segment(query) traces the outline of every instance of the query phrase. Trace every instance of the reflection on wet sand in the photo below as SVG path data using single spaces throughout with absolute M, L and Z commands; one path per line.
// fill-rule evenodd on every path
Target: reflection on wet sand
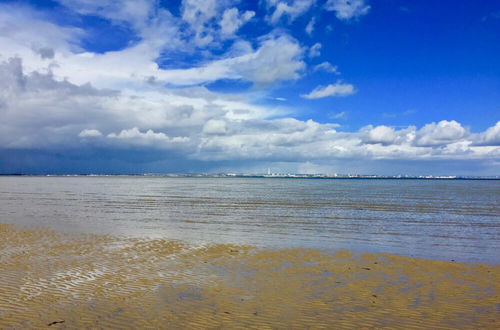
M 55 231 L 26 229 L 0 223 L 0 328 L 220 328 L 394 328 L 498 328 L 500 266 L 456 263 L 451 261 L 428 260 L 381 254 L 352 254 L 345 250 L 332 254 L 325 251 L 309 249 L 265 250 L 247 246 L 219 245 L 196 247 L 173 241 L 120 238 L 107 236 L 63 234 Z

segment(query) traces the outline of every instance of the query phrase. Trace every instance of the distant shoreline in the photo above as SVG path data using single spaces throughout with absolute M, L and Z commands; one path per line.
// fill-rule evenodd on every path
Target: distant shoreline
M 318 174 L 236 174 L 230 173 L 208 174 L 34 174 L 12 173 L 0 174 L 0 177 L 147 177 L 170 178 L 255 178 L 278 179 L 324 179 L 357 180 L 362 179 L 379 180 L 383 179 L 388 180 L 500 180 L 500 176 L 435 176 L 431 175 L 421 176 L 403 176 L 399 175 L 395 176 L 387 175 L 372 175 L 344 174 L 340 175 Z

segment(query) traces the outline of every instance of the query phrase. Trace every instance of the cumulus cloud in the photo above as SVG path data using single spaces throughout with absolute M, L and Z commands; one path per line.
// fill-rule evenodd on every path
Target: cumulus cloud
M 393 143 L 396 137 L 395 131 L 393 128 L 382 125 L 383 126 L 378 126 L 374 128 L 369 131 L 369 138 L 370 142 L 389 144 Z
M 500 148 L 482 147 L 473 147 L 468 140 L 464 139 L 439 146 L 421 146 L 416 143 L 416 128 L 412 126 L 398 130 L 387 126 L 365 127 L 357 132 L 339 132 L 334 129 L 338 126 L 331 124 L 322 124 L 312 121 L 300 121 L 289 118 L 285 119 L 249 121 L 232 123 L 225 134 L 203 138 L 200 143 L 197 151 L 193 157 L 197 159 L 210 160 L 230 160 L 243 159 L 283 161 L 293 162 L 301 161 L 345 159 L 390 159 L 405 160 L 460 159 L 497 159 L 500 155 Z
M 437 123 L 431 123 L 426 125 L 417 132 L 417 144 L 424 146 L 427 145 L 441 145 L 457 141 L 463 138 L 470 133 L 459 123 L 453 120 L 449 121 L 443 120 Z
M 490 146 L 500 146 L 500 121 L 499 121 L 493 126 L 488 128 L 486 131 L 482 133 L 477 135 L 476 138 L 475 144 L 477 145 Z
M 325 9 L 329 11 L 334 11 L 337 18 L 343 20 L 347 20 L 365 15 L 370 10 L 370 6 L 365 3 L 365 0 L 328 0 L 325 5 Z
M 346 84 L 339 82 L 334 84 L 330 84 L 326 86 L 317 86 L 314 90 L 307 94 L 302 94 L 301 97 L 308 99 L 315 99 L 333 96 L 346 96 L 355 93 L 354 86 L 350 84 Z
M 161 132 L 155 132 L 150 129 L 145 132 L 142 132 L 136 127 L 129 129 L 125 129 L 118 133 L 109 133 L 106 138 L 126 141 L 127 144 L 147 146 L 155 146 L 159 148 L 167 148 L 171 147 L 176 144 L 189 142 L 190 141 L 189 137 L 168 137 L 165 133 Z
M 415 140 L 416 134 L 416 129 L 413 125 L 406 128 L 398 130 L 392 127 L 382 125 L 374 127 L 371 125 L 362 128 L 360 131 L 363 141 L 368 144 L 380 144 L 385 146 L 394 145 L 413 145 Z

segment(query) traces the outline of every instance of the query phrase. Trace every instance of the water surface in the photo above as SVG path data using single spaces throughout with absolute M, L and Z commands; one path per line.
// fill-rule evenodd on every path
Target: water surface
M 42 226 L 67 231 L 98 233 L 138 237 L 157 237 L 182 240 L 192 244 L 223 243 L 249 244 L 269 248 L 305 247 L 334 249 L 347 248 L 359 251 L 387 252 L 420 257 L 450 260 L 499 263 L 500 215 L 500 181 L 460 180 L 369 180 L 237 178 L 100 177 L 0 177 L 0 222 Z

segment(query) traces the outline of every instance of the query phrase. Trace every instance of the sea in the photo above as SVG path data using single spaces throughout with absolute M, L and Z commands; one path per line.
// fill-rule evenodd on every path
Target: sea
M 99 234 L 141 238 L 159 238 L 182 241 L 194 245 L 201 245 L 225 243 L 250 245 L 268 249 L 308 248 L 332 250 L 347 249 L 357 252 L 378 252 L 425 258 L 495 264 L 500 264 L 500 180 L 344 179 L 201 177 L 119 176 L 32 177 L 28 176 L 1 176 L 0 181 L 0 222 L 32 227 L 49 228 L 65 232 Z

